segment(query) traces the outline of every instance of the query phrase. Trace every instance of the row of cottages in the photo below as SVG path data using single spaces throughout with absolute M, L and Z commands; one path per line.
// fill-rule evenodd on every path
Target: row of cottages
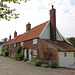
M 14 39 L 11 40 L 11 36 L 9 36 L 10 40 L 7 44 L 9 53 L 9 56 L 15 55 L 16 54 L 16 50 L 17 44 L 19 44 L 24 47 L 25 47 L 24 53 L 24 57 L 29 59 L 30 62 L 32 59 L 37 57 L 37 58 L 42 60 L 46 59 L 45 55 L 43 54 L 46 52 L 51 51 L 52 55 L 48 58 L 50 58 L 50 61 L 56 61 L 58 64 L 58 66 L 63 67 L 67 67 L 73 64 L 75 64 L 75 49 L 69 41 L 62 36 L 56 27 L 56 10 L 53 6 L 52 4 L 52 7 L 50 11 L 50 20 L 47 21 L 31 29 L 31 25 L 29 22 L 26 26 L 26 32 L 23 34 L 17 36 L 17 32 L 15 30 L 14 35 Z

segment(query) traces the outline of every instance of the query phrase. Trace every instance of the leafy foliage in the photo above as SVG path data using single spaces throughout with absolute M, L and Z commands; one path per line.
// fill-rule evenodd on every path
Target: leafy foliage
M 22 50 L 22 49 L 21 45 L 18 44 L 16 52 L 16 54 L 20 54 Z
M 4 46 L 6 47 L 2 47 L 2 49 L 4 56 L 8 56 L 8 46 Z
M 16 54 L 14 58 L 15 60 L 19 61 L 23 60 L 23 54 Z
M 19 14 L 14 13 L 14 11 L 17 9 L 10 9 L 9 5 L 8 7 L 7 4 L 4 4 L 8 2 L 9 4 L 11 2 L 19 4 L 23 1 L 26 2 L 31 0 L 1 0 L 0 3 L 0 19 L 5 19 L 9 21 L 11 20 L 9 19 L 15 18 L 13 19 L 19 18 Z
M 41 66 L 42 62 L 43 61 L 36 59 L 38 60 L 34 60 L 36 61 L 34 62 L 36 66 Z
M 52 68 L 56 68 L 57 67 L 57 63 L 52 61 L 50 62 L 49 63 L 49 67 Z
M 28 61 L 28 58 L 24 58 L 24 61 Z
M 75 37 L 71 37 L 66 39 L 69 41 L 70 42 L 75 46 Z
M 20 44 L 18 44 L 16 52 L 16 55 L 14 57 L 15 60 L 19 61 L 23 60 L 23 54 L 20 52 L 22 52 L 22 48 Z

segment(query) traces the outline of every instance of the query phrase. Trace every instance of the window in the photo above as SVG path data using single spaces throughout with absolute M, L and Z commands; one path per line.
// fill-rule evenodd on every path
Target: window
M 37 56 L 37 50 L 33 50 L 33 56 Z
M 65 57 L 67 57 L 67 53 L 65 51 L 64 56 Z
M 10 48 L 10 45 L 9 46 Z
M 15 55 L 15 51 L 14 49 L 14 53 Z
M 16 44 L 14 44 L 14 47 L 16 47 Z
M 21 42 L 21 46 L 23 46 L 23 42 Z
M 37 39 L 33 39 L 33 44 L 37 44 Z

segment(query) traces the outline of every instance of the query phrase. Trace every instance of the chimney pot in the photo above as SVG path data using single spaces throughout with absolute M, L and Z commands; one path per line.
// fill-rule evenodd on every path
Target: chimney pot
M 28 24 L 26 26 L 26 32 L 30 30 L 31 29 L 31 25 L 29 21 Z
M 14 38 L 17 36 L 17 32 L 15 30 L 14 34 Z
M 52 10 L 54 8 L 53 4 L 52 6 Z
M 11 35 L 9 35 L 9 42 L 11 39 Z

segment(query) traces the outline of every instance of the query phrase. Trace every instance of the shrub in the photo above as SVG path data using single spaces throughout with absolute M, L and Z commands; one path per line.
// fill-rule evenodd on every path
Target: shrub
M 3 52 L 2 53 L 1 51 L 0 56 L 3 56 Z
M 4 51 L 4 55 L 6 58 L 9 54 L 8 51 Z
M 15 60 L 19 61 L 23 60 L 23 54 L 16 54 L 14 58 Z
M 24 58 L 24 61 L 28 61 L 28 58 Z
M 22 50 L 22 49 L 21 45 L 18 44 L 16 52 L 16 54 L 20 54 Z
M 40 66 L 47 68 L 48 66 L 48 64 L 43 64 Z
M 56 68 L 57 64 L 57 63 L 52 61 L 50 62 L 49 63 L 49 67 L 52 68 Z
M 34 61 L 35 65 L 37 66 L 41 66 L 42 62 L 42 61 L 37 59 L 37 60 Z

